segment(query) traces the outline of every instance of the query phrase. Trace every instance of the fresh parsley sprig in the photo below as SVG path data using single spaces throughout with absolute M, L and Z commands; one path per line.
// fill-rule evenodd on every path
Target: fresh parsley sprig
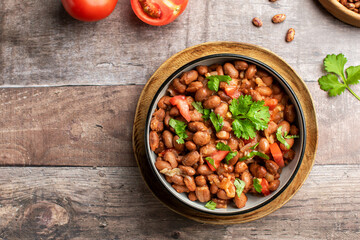
M 205 120 L 208 120 L 209 119 L 211 110 L 209 109 L 204 109 L 201 102 L 192 102 L 192 106 L 200 113 L 204 115 L 201 117 Z
M 263 192 L 262 191 L 262 187 L 259 179 L 257 178 L 253 178 L 253 185 L 255 190 L 259 193 Z
M 234 185 L 236 189 L 236 193 L 238 196 L 239 198 L 244 189 L 246 184 L 245 183 L 245 182 L 237 178 L 236 178 L 234 182 Z
M 360 97 L 350 88 L 350 85 L 358 84 L 360 79 L 360 66 L 351 66 L 345 70 L 346 74 L 345 76 L 344 69 L 345 65 L 347 62 L 347 60 L 343 54 L 337 54 L 339 55 L 332 54 L 327 56 L 324 60 L 324 65 L 325 69 L 329 74 L 325 75 L 318 79 L 318 82 L 322 90 L 327 91 L 329 96 L 334 96 L 342 94 L 346 89 L 354 96 L 360 101 Z
M 212 75 L 205 78 L 209 79 L 208 84 L 208 88 L 213 91 L 217 92 L 219 89 L 220 82 L 225 82 L 229 85 L 230 85 L 230 81 L 232 80 L 230 76 L 226 75 Z
M 281 126 L 277 129 L 276 136 L 277 138 L 280 143 L 284 144 L 287 149 L 290 149 L 290 145 L 287 143 L 286 139 L 296 138 L 300 138 L 299 137 L 298 135 L 288 135 L 288 134 L 285 130 L 284 135 L 283 137 L 282 132 L 282 126 Z
M 269 107 L 263 105 L 266 103 L 263 101 L 252 101 L 252 97 L 249 95 L 241 95 L 238 99 L 234 99 L 230 104 L 229 109 L 232 114 L 232 118 L 234 118 L 232 125 L 233 130 L 235 134 L 238 138 L 243 138 L 248 140 L 250 138 L 255 138 L 257 130 L 263 130 L 268 127 L 268 123 L 270 119 Z
M 221 131 L 222 128 L 224 124 L 223 121 L 223 117 L 222 117 L 218 114 L 213 113 L 215 112 L 211 112 L 209 116 L 210 119 L 216 131 L 217 132 Z
M 230 152 L 226 155 L 225 159 L 227 164 L 228 164 L 230 160 L 236 156 L 238 152 L 236 151 L 232 151 L 230 147 L 222 142 L 218 142 L 216 146 L 217 151 L 218 150 L 224 151 L 228 151 Z
M 183 122 L 178 120 L 172 119 L 170 119 L 169 124 L 170 126 L 174 128 L 176 134 L 178 135 L 179 139 L 178 139 L 175 141 L 179 144 L 184 144 L 184 139 L 188 138 L 188 135 L 186 133 L 186 129 L 187 125 Z
M 205 204 L 205 207 L 211 210 L 215 210 L 216 208 L 216 203 L 211 200 L 209 201 Z

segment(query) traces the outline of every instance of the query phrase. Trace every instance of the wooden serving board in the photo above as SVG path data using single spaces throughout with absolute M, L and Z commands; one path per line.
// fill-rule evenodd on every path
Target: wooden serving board
M 336 0 L 319 0 L 319 1 L 327 11 L 331 13 L 333 16 L 346 23 L 357 27 L 360 27 L 360 14 L 354 12 L 350 10 L 344 6 Z
M 315 155 L 318 139 L 318 129 L 315 111 L 311 96 L 305 84 L 290 66 L 286 62 L 276 55 L 268 50 L 254 45 L 234 42 L 209 42 L 185 49 L 166 60 L 150 78 L 144 88 L 139 99 L 136 111 L 133 130 L 133 148 L 137 162 L 145 182 L 156 197 L 164 204 L 172 210 L 184 216 L 199 222 L 215 224 L 231 224 L 249 222 L 265 216 L 271 213 L 285 204 L 299 189 L 306 179 L 314 163 Z M 219 216 L 197 211 L 187 206 L 171 195 L 153 174 L 146 156 L 144 140 L 145 123 L 150 104 L 155 94 L 161 85 L 172 73 L 185 64 L 201 57 L 222 53 L 229 53 L 243 55 L 256 59 L 268 65 L 280 74 L 289 84 L 297 96 L 303 109 L 305 117 L 307 135 L 304 158 L 297 174 L 291 183 L 278 197 L 268 204 L 252 212 L 230 216 Z

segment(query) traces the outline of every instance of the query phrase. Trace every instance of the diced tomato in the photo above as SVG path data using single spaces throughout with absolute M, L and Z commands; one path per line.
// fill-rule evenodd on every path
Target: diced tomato
M 230 151 L 218 151 L 214 153 L 210 156 L 214 161 L 214 163 L 215 167 L 206 160 L 207 163 L 211 170 L 214 171 L 219 167 L 220 163 L 224 158 L 225 160 L 225 158 L 229 152 Z
M 191 121 L 190 113 L 189 108 L 189 106 L 184 95 L 177 95 L 179 96 L 175 96 L 170 99 L 170 103 L 178 108 L 179 111 L 182 116 L 189 122 Z
M 241 94 L 239 90 L 238 91 L 237 81 L 233 80 L 231 82 L 230 80 L 230 85 L 226 85 L 224 91 L 225 89 L 225 93 L 230 97 L 234 99 L 240 98 L 239 97 Z
M 275 162 L 277 163 L 279 167 L 284 167 L 283 153 L 282 152 L 278 144 L 276 143 L 272 143 L 274 144 L 270 144 L 270 150 Z
M 276 99 L 266 99 L 265 102 L 265 106 L 268 106 L 269 108 L 269 110 L 273 110 L 277 105 L 278 104 L 278 100 Z
M 262 178 L 261 183 L 262 188 L 261 192 L 265 195 L 263 196 L 266 196 L 270 194 L 268 181 L 264 178 Z

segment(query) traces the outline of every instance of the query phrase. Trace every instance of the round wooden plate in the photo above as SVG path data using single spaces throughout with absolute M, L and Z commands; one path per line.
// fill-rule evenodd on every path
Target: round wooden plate
M 333 16 L 346 23 L 357 27 L 360 27 L 360 14 L 354 12 L 350 10 L 344 6 L 336 0 L 319 0 L 319 1 L 327 11 L 331 13 Z
M 299 189 L 306 179 L 314 163 L 316 149 L 318 138 L 318 131 L 315 111 L 311 96 L 305 84 L 290 66 L 282 59 L 270 51 L 254 45 L 234 42 L 210 42 L 188 48 L 176 54 L 163 63 L 148 81 L 141 94 L 137 106 L 133 129 L 133 147 L 136 159 L 144 180 L 154 195 L 164 204 L 172 210 L 184 216 L 199 222 L 215 224 L 229 224 L 242 223 L 258 219 L 267 215 L 284 205 Z M 291 183 L 278 197 L 268 204 L 251 212 L 237 215 L 225 216 L 217 216 L 194 210 L 181 202 L 167 191 L 158 179 L 154 176 L 146 156 L 144 138 L 145 124 L 150 104 L 155 94 L 163 82 L 173 73 L 178 69 L 185 64 L 201 57 L 222 53 L 232 53 L 247 56 L 258 60 L 268 65 L 280 74 L 289 84 L 297 96 L 303 109 L 305 119 L 307 135 L 306 139 L 305 154 L 298 172 Z

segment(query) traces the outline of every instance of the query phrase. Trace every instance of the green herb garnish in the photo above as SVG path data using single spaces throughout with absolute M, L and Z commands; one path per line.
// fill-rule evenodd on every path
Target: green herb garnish
M 325 75 L 318 79 L 318 82 L 322 90 L 327 91 L 329 96 L 334 96 L 342 94 L 346 89 L 354 96 L 360 101 L 360 97 L 353 92 L 349 85 L 358 84 L 360 79 L 360 66 L 351 66 L 346 69 L 346 77 L 344 71 L 344 67 L 347 62 L 347 60 L 343 54 L 339 54 L 337 55 L 333 54 L 331 55 L 327 55 L 324 61 L 324 65 L 325 69 L 329 74 Z
M 248 95 L 241 95 L 238 99 L 234 99 L 231 103 L 229 107 L 231 113 L 233 118 L 235 119 L 232 124 L 233 131 L 238 138 L 243 138 L 248 140 L 250 138 L 255 138 L 257 130 L 263 130 L 268 127 L 268 123 L 270 119 L 269 107 L 263 105 L 266 103 L 263 101 L 252 101 L 252 97 Z
M 175 132 L 179 138 L 175 141 L 179 144 L 184 144 L 184 139 L 185 139 L 189 136 L 186 133 L 186 129 L 187 125 L 183 122 L 178 120 L 172 119 L 170 119 L 169 124 L 169 125 L 175 129 Z
M 237 151 L 232 151 L 230 147 L 222 142 L 218 142 L 216 146 L 216 149 L 223 151 L 229 151 L 229 152 L 225 158 L 227 165 L 229 162 L 229 161 L 237 155 Z
M 192 102 L 192 106 L 200 113 L 204 115 L 201 117 L 205 120 L 208 120 L 209 119 L 211 110 L 209 109 L 204 109 L 201 102 Z
M 206 157 L 205 160 L 207 160 L 209 164 L 210 164 L 216 169 L 215 163 L 214 159 L 213 159 L 210 157 Z
M 262 189 L 262 187 L 260 183 L 260 180 L 258 178 L 254 178 L 253 181 L 253 185 L 255 190 L 259 193 L 261 193 Z
M 219 86 L 220 82 L 225 82 L 229 85 L 230 85 L 230 81 L 232 80 L 230 76 L 226 75 L 212 75 L 205 78 L 209 79 L 208 84 L 208 88 L 213 91 L 217 92 L 219 90 Z
M 215 210 L 216 208 L 216 203 L 211 200 L 209 201 L 205 204 L 205 207 L 211 210 Z
M 211 112 L 210 115 L 210 119 L 216 131 L 217 132 L 218 132 L 222 129 L 223 125 L 223 118 L 218 114 L 213 113 L 215 112 Z
M 245 183 L 245 182 L 237 178 L 236 178 L 234 182 L 234 186 L 236 187 L 236 193 L 238 196 L 239 198 L 244 189 L 246 184 Z
M 251 152 L 247 155 L 239 159 L 239 161 L 243 161 L 251 158 L 255 156 L 258 156 L 264 159 L 269 160 L 269 156 L 263 153 L 253 150 L 252 152 Z
M 286 139 L 296 138 L 300 138 L 299 137 L 298 135 L 288 135 L 288 134 L 285 130 L 284 135 L 283 137 L 282 132 L 282 126 L 281 126 L 277 129 L 276 136 L 277 138 L 280 143 L 284 144 L 287 149 L 290 149 L 290 145 L 287 143 Z

